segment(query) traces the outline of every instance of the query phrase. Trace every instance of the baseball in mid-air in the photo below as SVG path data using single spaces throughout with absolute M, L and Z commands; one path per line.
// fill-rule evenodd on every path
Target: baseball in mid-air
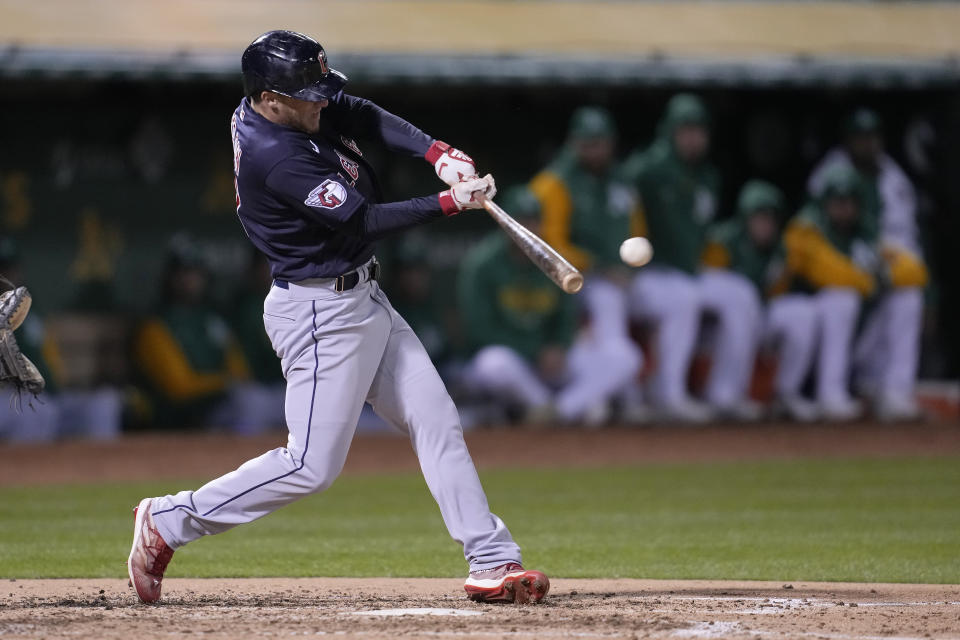
M 653 255 L 653 249 L 651 244 L 647 238 L 638 236 L 629 238 L 620 245 L 619 252 L 622 261 L 630 266 L 637 267 L 643 266 L 649 262 Z

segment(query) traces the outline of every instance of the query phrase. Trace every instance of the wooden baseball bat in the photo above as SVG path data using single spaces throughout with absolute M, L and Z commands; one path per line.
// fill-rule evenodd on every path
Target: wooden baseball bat
M 583 287 L 584 279 L 581 273 L 546 242 L 511 217 L 505 210 L 481 193 L 476 194 L 483 206 L 504 231 L 532 262 L 566 293 L 575 294 Z

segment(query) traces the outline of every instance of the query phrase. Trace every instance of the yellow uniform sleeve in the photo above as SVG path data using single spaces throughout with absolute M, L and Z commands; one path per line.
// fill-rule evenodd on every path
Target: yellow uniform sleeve
M 732 260 L 729 250 L 721 243 L 714 241 L 708 241 L 705 246 L 701 256 L 701 260 L 702 264 L 708 267 L 719 268 L 728 268 Z
M 187 401 L 222 391 L 226 388 L 229 379 L 227 373 L 206 373 L 196 371 L 190 364 L 182 349 L 166 326 L 159 320 L 153 319 L 146 322 L 138 334 L 135 345 L 135 351 L 138 362 L 142 370 L 153 384 L 165 395 L 173 401 Z
M 770 299 L 787 293 L 790 289 L 791 280 L 790 279 L 790 275 L 785 269 L 784 272 L 771 283 L 767 288 L 766 294 Z
M 872 294 L 876 285 L 873 276 L 859 268 L 850 258 L 832 246 L 819 230 L 812 226 L 801 222 L 793 222 L 784 233 L 784 241 L 787 252 L 787 269 L 792 273 L 802 277 L 817 288 L 832 287 L 844 287 L 853 288 L 866 297 Z
M 54 335 L 48 330 L 46 330 L 41 348 L 41 353 L 43 358 L 46 363 L 51 375 L 57 383 L 62 385 L 64 381 L 65 369 L 61 351 Z
M 591 265 L 592 260 L 590 254 L 572 243 L 571 238 L 571 219 L 573 211 L 573 204 L 569 191 L 564 183 L 556 175 L 549 172 L 540 172 L 531 182 L 529 186 L 540 202 L 542 215 L 541 219 L 543 239 L 578 269 L 585 270 Z
M 888 265 L 890 273 L 890 281 L 893 287 L 899 288 L 904 287 L 923 287 L 927 285 L 929 276 L 926 266 L 918 257 L 911 252 L 893 247 L 884 247 L 881 251 L 882 256 Z
M 241 348 L 235 341 L 231 341 L 226 352 L 226 365 L 228 373 L 233 379 L 244 380 L 251 378 L 251 374 L 249 366 Z

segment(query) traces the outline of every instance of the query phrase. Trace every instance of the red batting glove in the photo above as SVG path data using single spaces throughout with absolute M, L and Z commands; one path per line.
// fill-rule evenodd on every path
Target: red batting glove
M 425 154 L 425 158 L 429 163 L 433 164 L 438 177 L 450 186 L 454 186 L 461 181 L 477 176 L 477 171 L 473 160 L 465 153 L 441 141 L 435 141 Z
M 456 184 L 450 189 L 439 194 L 440 204 L 444 215 L 451 216 L 465 209 L 478 209 L 484 207 L 474 195 L 479 192 L 484 194 L 489 198 L 493 198 L 496 194 L 496 186 L 492 175 L 488 174 L 482 178 L 475 177 Z

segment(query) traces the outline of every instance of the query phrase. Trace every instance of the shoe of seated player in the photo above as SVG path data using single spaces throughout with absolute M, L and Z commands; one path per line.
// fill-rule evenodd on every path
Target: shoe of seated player
M 678 400 L 660 405 L 658 409 L 658 417 L 663 421 L 680 424 L 697 425 L 706 423 L 714 419 L 715 415 L 712 409 L 706 405 L 691 398 L 683 398 Z
M 883 422 L 905 422 L 921 420 L 923 417 L 923 413 L 913 398 L 907 395 L 897 395 L 893 396 L 888 396 L 878 401 L 875 409 L 878 419 Z
M 717 418 L 740 422 L 755 422 L 759 421 L 765 417 L 765 410 L 763 406 L 751 400 L 745 400 L 722 407 L 718 407 L 714 410 Z
M 496 602 L 525 604 L 539 602 L 547 595 L 550 586 L 549 579 L 542 572 L 525 570 L 519 563 L 508 563 L 490 569 L 471 572 L 466 580 L 464 588 L 471 600 L 482 602 Z
M 163 576 L 166 568 L 174 553 L 173 549 L 168 546 L 159 533 L 154 523 L 151 513 L 152 499 L 144 498 L 134 510 L 135 520 L 134 536 L 131 550 L 128 560 L 128 570 L 130 585 L 134 587 L 138 597 L 143 603 L 154 603 L 160 600 Z
M 797 422 L 806 423 L 815 422 L 821 418 L 821 412 L 819 407 L 815 402 L 808 400 L 800 395 L 786 394 L 781 394 L 775 401 L 775 414 Z
M 850 398 L 840 396 L 828 399 L 819 403 L 819 408 L 823 419 L 828 422 L 851 422 L 857 420 L 862 416 L 863 410 L 860 403 Z

